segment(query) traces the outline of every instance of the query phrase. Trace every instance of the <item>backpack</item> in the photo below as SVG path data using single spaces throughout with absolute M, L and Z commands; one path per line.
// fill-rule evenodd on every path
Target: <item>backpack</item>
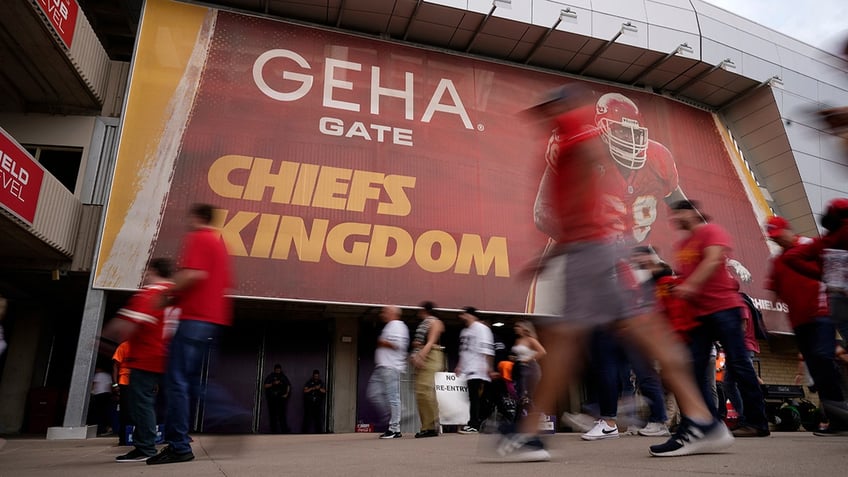
M 740 295 L 745 303 L 751 315 L 754 326 L 754 333 L 756 338 L 759 339 L 768 340 L 769 337 L 767 328 L 764 322 L 763 316 L 759 309 L 755 306 L 751 298 L 745 292 L 740 292 Z

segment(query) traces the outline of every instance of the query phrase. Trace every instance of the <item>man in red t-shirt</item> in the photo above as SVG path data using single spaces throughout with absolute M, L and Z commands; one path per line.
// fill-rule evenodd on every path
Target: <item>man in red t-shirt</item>
M 164 438 L 168 445 L 157 455 L 147 460 L 147 464 L 152 465 L 190 461 L 194 459 L 189 437 L 190 415 L 190 403 L 199 398 L 203 362 L 210 348 L 217 343 L 222 329 L 232 324 L 232 308 L 230 298 L 225 295 L 231 287 L 230 260 L 225 244 L 219 234 L 211 225 L 213 217 L 213 207 L 206 204 L 194 204 L 189 215 L 190 232 L 185 236 L 178 270 L 174 278 L 175 285 L 168 291 L 168 301 L 181 309 L 180 321 L 172 341 L 166 375 L 166 391 L 167 409 Z
M 848 422 L 839 422 L 842 416 L 831 411 L 845 400 L 840 384 L 841 379 L 835 360 L 835 352 L 837 345 L 835 336 L 836 328 L 829 314 L 827 294 L 824 284 L 820 281 L 803 275 L 795 271 L 786 264 L 786 257 L 791 249 L 811 243 L 811 239 L 799 236 L 793 232 L 789 223 L 782 217 L 775 216 L 769 218 L 766 224 L 768 237 L 783 249 L 781 255 L 775 257 L 772 261 L 767 287 L 788 305 L 789 319 L 794 331 L 797 345 L 806 363 L 821 400 L 829 405 L 823 406 L 831 421 L 830 431 L 844 430 Z
M 156 454 L 155 442 L 157 421 L 155 410 L 156 395 L 166 366 L 169 324 L 178 319 L 178 310 L 160 307 L 161 298 L 173 284 L 169 280 L 173 272 L 173 266 L 169 259 L 159 258 L 151 260 L 142 280 L 143 288 L 132 297 L 103 330 L 102 337 L 107 342 L 124 341 L 130 345 L 120 364 L 130 370 L 127 402 L 130 417 L 135 426 L 133 437 L 134 450 L 116 458 L 117 462 L 143 462 Z
M 679 274 L 682 281 L 672 291 L 677 297 L 687 300 L 692 307 L 699 325 L 689 331 L 690 345 L 696 379 L 701 387 L 702 395 L 717 417 L 719 412 L 707 377 L 710 349 L 715 341 L 720 342 L 726 354 L 726 367 L 734 376 L 742 398 L 744 413 L 739 420 L 740 426 L 732 432 L 737 437 L 759 437 L 768 436 L 769 432 L 762 392 L 745 346 L 742 319 L 743 300 L 739 294 L 738 282 L 732 277 L 726 265 L 732 244 L 729 234 L 719 225 L 706 222 L 693 200 L 682 200 L 671 205 L 671 220 L 675 227 L 685 232 L 685 237 L 675 245 L 675 269 Z

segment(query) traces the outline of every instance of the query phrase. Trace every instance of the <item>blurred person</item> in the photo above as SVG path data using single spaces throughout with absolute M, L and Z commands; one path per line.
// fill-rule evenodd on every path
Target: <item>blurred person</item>
M 647 239 L 659 214 L 659 206 L 663 203 L 670 204 L 685 197 L 679 185 L 679 177 L 673 155 L 664 145 L 650 138 L 646 122 L 637 104 L 630 98 L 620 93 L 611 92 L 601 95 L 592 108 L 588 108 L 575 126 L 598 131 L 585 141 L 596 143 L 595 167 L 602 172 L 602 180 L 613 186 L 606 189 L 604 197 L 608 208 L 606 212 L 615 216 L 617 233 L 620 240 L 628 244 L 638 244 Z M 548 163 L 540 185 L 534 208 L 534 217 L 537 228 L 550 237 L 547 252 L 552 253 L 561 239 L 563 223 L 559 225 L 557 195 L 549 193 L 551 189 L 558 187 L 557 172 L 553 150 L 558 147 L 559 138 L 553 135 L 548 146 Z M 530 313 L 556 315 L 561 312 L 561 276 L 556 279 L 544 273 L 532 282 Z M 553 253 L 550 260 L 557 261 L 563 258 Z
M 519 413 L 528 412 L 532 405 L 535 390 L 541 378 L 541 368 L 538 361 L 544 358 L 546 350 L 539 341 L 534 325 L 527 320 L 516 322 L 513 328 L 517 337 L 511 349 L 511 354 L 515 356 L 515 365 L 514 374 L 515 387 L 519 402 Z
M 133 424 L 130 412 L 129 397 L 130 369 L 127 365 L 127 361 L 130 351 L 130 345 L 128 341 L 123 341 L 116 348 L 111 358 L 112 364 L 112 387 L 113 399 L 117 402 L 119 430 L 118 433 L 119 441 L 119 445 L 123 446 L 127 445 L 127 428 Z
M 427 301 L 421 305 L 418 315 L 422 320 L 416 328 L 412 342 L 412 353 L 410 358 L 415 370 L 415 393 L 421 426 L 420 431 L 414 435 L 418 438 L 437 437 L 438 433 L 437 423 L 439 415 L 438 403 L 435 390 L 435 373 L 445 368 L 444 348 L 440 343 L 441 336 L 445 329 L 443 322 L 434 315 L 434 303 Z
M 263 386 L 265 391 L 271 425 L 272 433 L 277 434 L 289 434 L 289 429 L 287 415 L 288 400 L 291 392 L 291 385 L 287 376 L 282 372 L 282 368 L 280 364 L 275 364 L 273 372 L 265 378 Z
M 130 369 L 130 382 L 126 391 L 130 417 L 135 427 L 133 434 L 133 450 L 115 458 L 120 463 L 145 461 L 156 455 L 157 418 L 155 408 L 157 394 L 160 387 L 168 355 L 167 347 L 170 337 L 167 333 L 167 323 L 177 319 L 179 310 L 159 307 L 162 297 L 173 284 L 170 280 L 174 267 L 169 259 L 157 258 L 151 261 L 143 276 L 141 289 L 117 313 L 116 317 L 107 323 L 101 334 L 101 344 L 107 345 L 122 341 L 129 344 L 128 352 L 120 364 Z
M 406 325 L 401 319 L 401 309 L 395 306 L 388 306 L 381 309 L 380 318 L 385 323 L 377 342 L 375 353 L 375 368 L 368 383 L 367 392 L 368 398 L 377 408 L 381 415 L 382 421 L 388 421 L 388 429 L 378 437 L 381 439 L 395 439 L 403 437 L 400 431 L 401 407 L 401 399 L 400 384 L 401 374 L 406 373 L 407 352 L 409 341 L 409 331 Z
M 604 165 L 609 158 L 609 146 L 598 140 L 601 133 L 598 128 L 589 126 L 586 118 L 595 114 L 595 106 L 585 104 L 592 94 L 579 85 L 571 84 L 554 91 L 547 100 L 530 110 L 536 118 L 551 122 L 556 128 L 547 150 L 547 167 L 540 192 L 551 207 L 551 236 L 557 237 L 557 246 L 544 254 L 534 270 L 543 269 L 553 262 L 557 274 L 565 279 L 562 286 L 565 305 L 559 316 L 540 324 L 541 341 L 548 351 L 545 372 L 536 393 L 536 407 L 520 422 L 516 433 L 506 432 L 496 445 L 491 459 L 503 461 L 531 461 L 550 460 L 550 455 L 536 435 L 541 412 L 554 410 L 559 392 L 574 382 L 582 342 L 591 327 L 615 323 L 614 328 L 627 341 L 659 363 L 668 387 L 677 396 L 684 418 L 676 433 L 665 443 L 650 447 L 653 456 L 676 456 L 717 451 L 732 445 L 733 439 L 726 427 L 713 416 L 698 393 L 687 360 L 687 351 L 671 332 L 667 322 L 654 312 L 654 301 L 639 300 L 634 273 L 627 262 L 628 252 L 619 239 L 627 227 L 619 199 L 628 189 L 627 183 L 606 172 Z M 630 120 L 610 125 L 610 135 L 632 139 L 643 134 Z
M 465 327 L 460 333 L 459 352 L 459 360 L 454 373 L 466 377 L 469 400 L 469 420 L 467 424 L 458 430 L 460 434 L 478 434 L 483 422 L 491 410 L 492 403 L 489 397 L 489 386 L 494 370 L 494 337 L 490 328 L 480 320 L 480 315 L 477 309 L 467 305 L 459 316 Z
M 87 424 L 92 425 L 97 425 L 97 436 L 106 434 L 111 420 L 112 394 L 111 389 L 112 379 L 110 373 L 101 367 L 97 366 L 92 380 L 90 392 L 90 399 Z
M 824 412 L 833 424 L 829 430 L 848 430 L 848 421 L 844 420 L 844 412 L 833 412 L 844 407 L 845 398 L 840 384 L 841 378 L 836 362 L 836 328 L 830 316 L 825 285 L 821 281 L 798 273 L 789 266 L 787 258 L 794 249 L 814 242 L 808 238 L 795 234 L 790 225 L 783 217 L 773 216 L 768 219 L 765 225 L 768 238 L 781 247 L 782 253 L 772 259 L 766 287 L 774 292 L 777 297 L 787 304 L 789 320 L 802 358 L 801 365 L 805 364 L 823 406 Z
M 190 461 L 194 459 L 189 436 L 191 409 L 191 403 L 201 399 L 201 374 L 204 362 L 209 352 L 219 341 L 222 330 L 232 324 L 232 303 L 226 294 L 232 286 L 230 258 L 223 240 L 212 224 L 214 210 L 209 204 L 194 204 L 191 208 L 188 217 L 189 232 L 185 235 L 179 262 L 179 269 L 174 276 L 174 285 L 164 293 L 160 306 L 175 306 L 181 309 L 179 323 L 171 342 L 165 380 L 165 391 L 167 404 L 164 436 L 167 446 L 155 456 L 147 460 L 147 465 L 155 465 Z
M 324 383 L 321 379 L 319 370 L 313 370 L 311 379 L 306 382 L 303 389 L 304 397 L 304 413 L 301 433 L 307 433 L 311 430 L 316 433 L 321 434 L 325 433 L 324 420 L 324 403 L 326 395 L 326 388 Z
M 823 274 L 825 266 L 824 255 L 828 249 L 843 251 L 848 250 L 848 198 L 837 198 L 829 202 L 820 220 L 821 225 L 827 232 L 823 237 L 814 239 L 810 242 L 805 244 L 798 244 L 785 252 L 782 261 L 788 268 L 808 278 L 819 281 L 827 281 Z M 843 340 L 848 339 L 848 291 L 845 284 L 835 285 L 826 283 L 829 300 L 830 314 L 839 333 Z M 844 281 L 848 273 L 844 268 L 841 272 Z
M 725 353 L 727 369 L 733 373 L 741 394 L 745 412 L 739 416 L 739 426 L 732 431 L 735 437 L 764 437 L 770 435 L 762 391 L 745 347 L 742 325 L 742 308 L 746 306 L 739 294 L 739 285 L 727 268 L 728 255 L 732 248 L 731 237 L 720 225 L 706 221 L 695 202 L 690 200 L 681 200 L 671 205 L 671 221 L 677 229 L 684 232 L 684 236 L 675 246 L 675 268 L 679 273 L 682 281 L 671 292 L 678 297 L 688 301 L 696 312 L 697 326 L 688 331 L 696 379 L 701 386 L 703 398 L 717 417 L 719 412 L 707 378 L 710 349 L 715 341 L 720 342 Z

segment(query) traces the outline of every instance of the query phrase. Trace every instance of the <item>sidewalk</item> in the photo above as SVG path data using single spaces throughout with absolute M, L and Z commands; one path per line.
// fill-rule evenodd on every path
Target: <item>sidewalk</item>
M 115 439 L 100 438 L 82 441 L 49 441 L 42 439 L 8 439 L 0 452 L 0 477 L 21 477 L 54 475 L 64 477 L 87 477 L 104 475 L 137 476 L 276 476 L 283 475 L 306 476 L 397 477 L 447 475 L 500 477 L 520 475 L 552 475 L 649 477 L 711 474 L 768 477 L 839 474 L 848 466 L 848 437 L 816 437 L 807 432 L 775 433 L 769 438 L 738 439 L 729 451 L 721 454 L 666 458 L 648 457 L 648 446 L 663 440 L 659 438 L 629 437 L 593 442 L 580 441 L 579 434 L 558 434 L 546 440 L 553 457 L 552 462 L 525 464 L 482 464 L 475 461 L 476 445 L 485 443 L 488 436 L 467 436 L 448 434 L 437 438 L 415 439 L 410 436 L 395 440 L 378 440 L 376 434 L 302 435 L 277 436 L 271 435 L 194 435 L 193 448 L 197 459 L 193 462 L 153 466 L 142 463 L 115 463 L 114 458 L 129 449 L 115 446 Z

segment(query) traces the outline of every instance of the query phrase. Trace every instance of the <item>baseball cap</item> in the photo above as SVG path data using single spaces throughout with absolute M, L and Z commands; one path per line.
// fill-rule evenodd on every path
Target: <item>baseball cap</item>
M 821 218 L 821 225 L 826 229 L 832 232 L 840 228 L 848 217 L 848 198 L 835 198 L 829 202 L 824 213 Z
M 773 239 L 780 235 L 782 231 L 787 229 L 791 229 L 791 226 L 787 220 L 782 217 L 778 216 L 769 217 L 766 223 L 766 230 L 768 237 Z

